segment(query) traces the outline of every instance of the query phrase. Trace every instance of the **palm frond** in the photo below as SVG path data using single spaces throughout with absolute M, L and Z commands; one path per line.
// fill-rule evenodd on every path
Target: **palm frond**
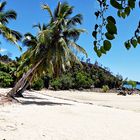
M 18 31 L 12 30 L 10 30 L 11 33 L 14 37 L 15 35 L 15 37 L 19 42 L 22 38 L 22 36 Z
M 72 6 L 68 6 L 70 5 L 66 2 L 65 2 L 61 4 L 61 11 L 60 12 L 63 17 L 63 18 L 67 18 L 72 14 L 73 10 L 74 7 Z
M 41 27 L 41 24 L 39 23 L 34 25 L 33 24 L 33 28 L 38 28 L 39 30 L 43 29 Z
M 53 19 L 53 15 L 49 6 L 45 4 L 41 6 L 43 10 L 47 10 L 51 18 L 52 21 Z
M 77 14 L 77 15 L 68 20 L 67 25 L 70 26 L 74 25 L 75 26 L 77 24 L 81 24 L 83 19 L 83 16 L 81 14 Z
M 83 29 L 79 29 L 73 28 L 71 29 L 65 30 L 64 32 L 64 36 L 75 41 L 78 40 L 81 33 L 85 32 L 85 30 Z
M 17 13 L 13 10 L 9 10 L 5 12 L 4 13 L 4 17 L 8 20 L 12 19 L 16 19 L 17 17 Z
M 87 53 L 84 48 L 80 46 L 74 42 L 71 42 L 70 40 L 70 46 L 73 46 L 75 49 L 81 53 L 85 54 L 86 56 L 87 57 L 88 57 Z
M 58 4 L 55 10 L 54 11 L 53 16 L 55 21 L 57 19 L 59 14 L 60 14 L 61 2 L 58 2 Z
M 7 3 L 6 1 L 2 2 L 0 4 L 0 12 L 2 12 L 4 10 L 5 6 Z

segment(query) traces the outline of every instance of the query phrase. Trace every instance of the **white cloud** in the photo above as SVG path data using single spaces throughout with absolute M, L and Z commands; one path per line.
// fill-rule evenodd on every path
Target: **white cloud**
M 7 51 L 7 49 L 1 48 L 0 49 L 0 53 L 8 52 Z

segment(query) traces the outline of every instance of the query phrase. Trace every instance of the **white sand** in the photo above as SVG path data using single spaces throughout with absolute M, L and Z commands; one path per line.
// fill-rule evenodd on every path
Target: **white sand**
M 25 92 L 26 98 L 24 99 L 20 99 L 24 105 L 12 105 L 0 106 L 0 140 L 56 140 L 140 140 L 140 96 L 128 96 L 124 97 L 113 94 L 103 94 L 91 93 L 77 92 L 61 91 L 57 92 L 51 91 L 41 91 L 42 95 L 36 92 Z M 50 96 L 56 96 L 60 98 L 64 98 L 66 100 L 55 98 Z M 0 89 L 0 93 L 7 90 Z M 77 102 L 71 100 L 76 100 Z

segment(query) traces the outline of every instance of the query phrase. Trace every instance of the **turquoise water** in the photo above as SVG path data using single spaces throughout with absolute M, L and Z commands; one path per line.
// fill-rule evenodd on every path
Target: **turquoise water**
M 132 88 L 132 86 L 125 84 L 124 87 L 128 88 Z M 136 89 L 139 89 L 140 91 L 140 84 L 137 84 Z
M 140 84 L 137 84 L 136 88 L 140 90 Z

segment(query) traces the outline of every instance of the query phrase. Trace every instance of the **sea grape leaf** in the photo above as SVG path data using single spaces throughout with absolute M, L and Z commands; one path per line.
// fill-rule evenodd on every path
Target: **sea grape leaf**
M 106 25 L 106 27 L 107 31 L 111 34 L 117 34 L 117 28 L 114 23 L 110 22 Z
M 110 16 L 108 16 L 107 19 L 108 23 L 110 21 L 114 23 L 115 25 L 116 23 L 116 21 L 114 17 Z
M 115 0 L 110 0 L 110 4 L 114 7 L 118 9 L 123 9 L 122 5 Z
M 107 32 L 106 34 L 105 32 L 105 35 L 108 40 L 113 40 L 115 38 L 114 35 L 111 34 Z
M 137 40 L 135 39 L 131 39 L 131 44 L 132 44 L 135 49 L 137 45 Z
M 111 46 L 111 45 L 110 41 L 106 40 L 104 40 L 103 45 L 105 50 L 108 51 L 110 50 Z
M 124 44 L 127 50 L 129 50 L 130 49 L 131 45 L 129 41 L 125 42 Z

